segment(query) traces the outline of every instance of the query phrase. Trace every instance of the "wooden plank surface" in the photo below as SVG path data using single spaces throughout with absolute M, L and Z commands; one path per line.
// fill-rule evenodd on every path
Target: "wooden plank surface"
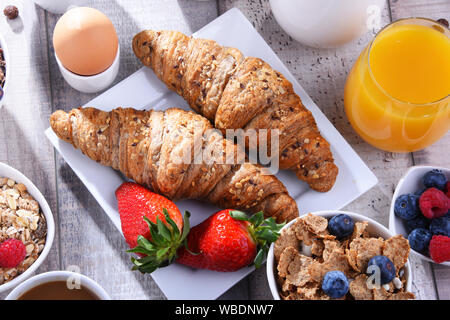
M 14 4 L 18 6 L 21 14 L 20 19 L 9 22 L 2 16 L 0 20 L 0 31 L 7 43 L 11 61 L 7 61 L 7 72 L 10 72 L 8 85 L 3 106 L 0 106 L 0 161 L 10 165 L 25 174 L 37 187 L 45 197 L 53 213 L 56 225 L 58 225 L 58 214 L 57 197 L 55 185 L 55 168 L 53 148 L 44 135 L 44 131 L 48 125 L 48 118 L 51 113 L 49 72 L 47 60 L 48 53 L 46 43 L 45 22 L 44 11 L 36 10 L 33 5 L 22 6 L 22 1 L 1 1 L 0 3 L 1 11 L 8 4 Z M 59 235 L 57 234 L 48 257 L 36 273 L 59 269 Z M 0 299 L 6 296 L 7 292 L 0 294 Z
M 12 24 L 0 18 L 1 31 L 14 55 L 11 64 L 15 71 L 12 77 L 8 100 L 0 111 L 0 160 L 15 166 L 33 180 L 49 202 L 59 226 L 56 239 L 50 255 L 39 271 L 75 268 L 98 281 L 115 299 L 164 299 L 165 297 L 150 277 L 130 271 L 130 264 L 124 241 L 92 196 L 59 155 L 55 155 L 43 132 L 48 126 L 48 116 L 57 108 L 68 109 L 84 104 L 95 96 L 78 92 L 69 87 L 62 78 L 55 62 L 51 40 L 53 28 L 59 16 L 48 13 L 26 0 L 0 0 L 0 9 L 10 3 L 18 5 L 21 12 L 21 20 Z M 366 144 L 354 133 L 345 116 L 343 104 L 343 90 L 347 74 L 359 54 L 375 33 L 370 32 L 351 43 L 336 49 L 313 49 L 293 41 L 278 25 L 271 12 L 268 0 L 230 0 L 204 1 L 182 0 L 118 0 L 113 2 L 105 0 L 91 0 L 88 5 L 99 9 L 109 16 L 118 31 L 121 49 L 121 66 L 116 83 L 141 67 L 130 48 L 130 40 L 135 33 L 146 28 L 178 30 L 190 34 L 211 21 L 218 15 L 233 7 L 241 9 L 317 104 L 377 176 L 381 183 L 344 209 L 365 214 L 387 225 L 390 202 L 397 182 L 410 165 L 428 163 L 450 167 L 450 135 L 426 150 L 412 154 L 393 154 L 380 151 Z M 420 299 L 450 299 L 450 269 L 437 266 L 412 258 L 414 273 L 414 291 Z M 431 1 L 420 0 L 394 1 L 383 9 L 382 24 L 390 22 L 391 17 L 424 16 L 435 18 L 450 18 L 449 0 Z M 271 299 L 264 267 L 240 282 L 220 298 L 224 299 Z

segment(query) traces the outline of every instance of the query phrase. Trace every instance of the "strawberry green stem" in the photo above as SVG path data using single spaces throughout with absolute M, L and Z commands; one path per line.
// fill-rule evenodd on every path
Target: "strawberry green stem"
M 266 257 L 271 243 L 275 242 L 280 236 L 280 231 L 286 223 L 277 224 L 272 217 L 264 219 L 264 215 L 262 211 L 256 213 L 249 217 L 245 213 L 240 211 L 235 210 L 230 212 L 231 217 L 237 220 L 245 221 L 249 221 L 248 231 L 258 247 L 258 251 L 255 258 L 254 263 L 256 268 L 260 267 L 264 261 Z
M 139 258 L 131 257 L 131 259 L 134 265 L 133 270 L 138 270 L 143 273 L 151 273 L 157 269 L 157 268 L 164 267 L 170 264 L 176 259 L 178 248 L 185 244 L 187 236 L 190 230 L 190 225 L 189 221 L 190 213 L 186 210 L 183 220 L 183 229 L 181 233 L 174 221 L 170 217 L 167 210 L 163 209 L 166 222 L 165 224 L 158 216 L 155 224 L 146 217 L 144 219 L 148 225 L 150 231 L 151 239 L 147 239 L 142 236 L 138 236 L 137 240 L 138 246 L 127 251 L 129 252 L 142 254 L 146 256 Z

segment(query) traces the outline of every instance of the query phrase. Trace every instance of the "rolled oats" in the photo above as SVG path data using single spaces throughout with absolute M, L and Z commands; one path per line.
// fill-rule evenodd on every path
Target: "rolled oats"
M 0 243 L 9 238 L 14 238 L 22 241 L 26 249 L 26 258 L 15 268 L 4 268 L 0 267 L 0 284 L 10 281 L 25 271 L 37 260 L 45 245 L 47 230 L 47 226 L 45 218 L 39 207 L 38 203 L 28 192 L 25 185 L 8 178 L 0 177 Z

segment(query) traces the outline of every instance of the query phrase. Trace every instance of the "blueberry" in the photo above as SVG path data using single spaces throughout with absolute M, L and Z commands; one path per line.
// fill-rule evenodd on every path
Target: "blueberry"
M 394 211 L 395 215 L 402 219 L 407 220 L 411 220 L 417 217 L 420 211 L 419 204 L 419 196 L 412 194 L 406 194 L 398 197 L 395 202 L 394 207 Z
M 367 272 L 366 273 L 370 275 L 376 274 L 378 271 L 380 274 L 380 285 L 386 284 L 390 282 L 395 278 L 396 274 L 396 270 L 394 265 L 392 261 L 387 257 L 382 255 L 378 255 L 373 257 L 369 260 Z
M 426 173 L 423 177 L 423 184 L 428 188 L 434 187 L 440 190 L 445 190 L 447 180 L 446 176 L 442 173 L 442 171 L 437 169 L 433 169 L 433 170 Z
M 431 223 L 430 224 L 429 229 L 433 235 L 443 235 L 449 237 L 450 237 L 450 219 L 446 216 L 438 218 L 432 219 Z
M 405 227 L 408 234 L 412 232 L 415 229 L 419 228 L 428 229 L 430 220 L 421 215 L 413 219 L 405 221 Z
M 345 214 L 338 214 L 330 219 L 328 225 L 328 229 L 331 234 L 335 236 L 339 239 L 342 239 L 352 234 L 353 232 L 354 227 L 354 223 L 353 219 L 349 216 Z
M 432 236 L 432 232 L 427 229 L 422 228 L 418 228 L 416 229 L 415 229 L 409 234 L 408 239 L 411 248 L 416 251 L 421 252 L 426 251 L 427 249 Z
M 329 297 L 334 298 L 340 298 L 347 294 L 349 288 L 349 284 L 347 279 L 344 273 L 340 271 L 330 271 L 325 274 L 322 283 L 322 289 Z

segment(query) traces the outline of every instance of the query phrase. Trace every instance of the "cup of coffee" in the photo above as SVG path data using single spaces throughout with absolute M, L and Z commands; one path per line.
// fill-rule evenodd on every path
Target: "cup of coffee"
M 4 299 L 7 300 L 111 300 L 109 294 L 96 282 L 87 276 L 77 273 L 69 271 L 52 271 L 35 276 L 29 279 L 18 286 Z

